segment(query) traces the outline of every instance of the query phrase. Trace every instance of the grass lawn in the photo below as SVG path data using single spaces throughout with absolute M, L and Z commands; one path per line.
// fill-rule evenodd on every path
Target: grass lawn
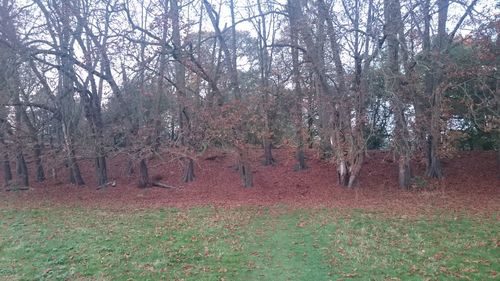
M 188 210 L 170 208 L 157 210 L 129 210 L 125 211 L 59 208 L 20 210 L 0 209 L 0 280 L 342 280 L 498 280 L 500 272 L 500 223 L 496 217 L 455 216 L 448 214 L 417 218 L 399 218 L 357 210 L 292 210 L 282 206 L 268 208 L 249 207 L 234 209 L 195 208 Z

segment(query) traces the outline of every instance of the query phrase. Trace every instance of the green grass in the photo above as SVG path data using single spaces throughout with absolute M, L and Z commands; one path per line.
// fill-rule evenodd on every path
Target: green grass
M 25 210 L 0 209 L 0 280 L 342 280 L 494 280 L 500 269 L 499 231 L 500 225 L 496 217 L 486 217 L 439 215 L 410 219 L 404 219 L 356 210 L 291 210 L 284 207 L 267 208 L 246 208 L 219 210 L 211 208 L 144 210 L 126 211 L 54 208 Z

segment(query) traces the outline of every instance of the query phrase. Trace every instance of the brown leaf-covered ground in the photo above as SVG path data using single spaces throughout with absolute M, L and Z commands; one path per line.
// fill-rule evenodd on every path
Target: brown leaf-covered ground
M 342 188 L 338 184 L 334 165 L 319 159 L 312 150 L 307 153 L 308 170 L 294 172 L 295 163 L 293 149 L 277 149 L 273 151 L 277 163 L 273 166 L 262 166 L 262 150 L 256 149 L 252 151 L 252 167 L 254 171 L 254 188 L 243 188 L 236 167 L 236 157 L 229 152 L 219 151 L 210 151 L 197 159 L 195 171 L 196 179 L 191 183 L 181 183 L 181 162 L 175 160 L 163 159 L 150 160 L 149 164 L 151 177 L 162 177 L 161 182 L 177 187 L 173 189 L 165 189 L 156 187 L 145 189 L 138 188 L 136 175 L 129 177 L 125 175 L 127 161 L 120 155 L 108 159 L 109 179 L 116 179 L 117 186 L 98 190 L 95 187 L 94 169 L 91 161 L 81 161 L 81 168 L 88 186 L 80 187 L 65 184 L 56 184 L 52 179 L 42 183 L 32 183 L 31 190 L 11 192 L 1 191 L 0 196 L 0 204 L 12 207 L 32 207 L 63 204 L 73 206 L 109 208 L 126 208 L 187 207 L 209 205 L 221 207 L 286 205 L 292 207 L 319 207 L 356 208 L 406 215 L 416 215 L 439 210 L 455 212 L 480 213 L 494 214 L 500 210 L 500 181 L 497 174 L 496 157 L 495 152 L 461 152 L 451 159 L 443 160 L 445 178 L 440 181 L 428 179 L 422 176 L 424 166 L 414 164 L 414 173 L 417 177 L 412 191 L 404 191 L 397 187 L 397 168 L 390 153 L 378 151 L 370 151 L 365 161 L 357 188 L 351 189 Z M 65 169 L 60 168 L 60 180 L 67 180 Z

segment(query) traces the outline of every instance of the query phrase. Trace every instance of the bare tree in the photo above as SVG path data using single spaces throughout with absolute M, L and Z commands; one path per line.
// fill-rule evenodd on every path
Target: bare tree
M 395 123 L 394 136 L 394 145 L 398 156 L 399 180 L 399 185 L 403 188 L 407 188 L 410 186 L 411 172 L 410 162 L 411 158 L 411 148 L 409 140 L 409 134 L 402 93 L 400 73 L 400 47 L 398 37 L 399 31 L 402 25 L 401 14 L 401 8 L 399 0 L 384 0 L 384 6 L 385 28 L 384 32 L 387 38 L 387 73 L 385 79 L 385 87 L 390 97 L 394 114 Z
M 230 0 L 230 7 L 232 19 L 231 33 L 233 38 L 231 40 L 231 46 L 229 46 L 226 39 L 223 35 L 223 33 L 219 25 L 219 13 L 216 12 L 211 3 L 207 0 L 203 0 L 204 4 L 213 27 L 215 31 L 215 35 L 219 42 L 222 50 L 224 54 L 224 59 L 226 66 L 230 79 L 230 87 L 232 94 L 237 100 L 241 99 L 241 91 L 240 86 L 238 80 L 238 73 L 236 67 L 237 54 L 236 51 L 236 32 L 235 30 L 236 28 L 234 16 L 234 0 Z
M 297 163 L 296 170 L 302 170 L 306 168 L 304 148 L 304 135 L 302 121 L 302 106 L 303 96 L 301 82 L 299 60 L 299 47 L 300 23 L 299 19 L 300 15 L 299 9 L 301 9 L 297 2 L 292 1 L 288 1 L 288 10 L 290 25 L 290 37 L 292 61 L 292 75 L 295 99 L 295 118 L 296 136 L 298 145 L 296 153 Z
M 180 141 L 182 146 L 187 146 L 190 141 L 191 131 L 191 117 L 190 110 L 188 106 L 191 102 L 187 94 L 186 83 L 186 70 L 184 65 L 178 60 L 174 64 L 175 72 L 175 82 L 177 98 L 178 98 L 179 113 Z M 177 0 L 171 0 L 172 35 L 173 47 L 173 55 L 176 59 L 181 57 L 181 50 L 182 46 L 180 33 L 179 4 Z M 183 182 L 189 182 L 193 181 L 195 176 L 194 171 L 194 160 L 186 156 L 183 177 Z

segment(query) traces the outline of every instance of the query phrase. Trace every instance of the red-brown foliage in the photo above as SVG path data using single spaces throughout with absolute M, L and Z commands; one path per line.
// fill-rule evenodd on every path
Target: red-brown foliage
M 139 190 L 136 186 L 137 178 L 125 176 L 126 162 L 118 156 L 109 160 L 109 171 L 110 179 L 116 179 L 117 185 L 100 190 L 88 186 L 81 188 L 69 185 L 56 185 L 50 180 L 42 184 L 34 183 L 30 191 L 8 192 L 1 191 L 2 203 L 14 206 L 43 206 L 49 204 L 58 204 L 84 206 L 96 206 L 106 208 L 144 208 L 169 206 L 184 207 L 207 205 L 230 207 L 249 205 L 266 206 L 277 204 L 284 204 L 294 207 L 323 207 L 360 208 L 400 214 L 414 215 L 439 209 L 485 213 L 498 212 L 500 204 L 500 182 L 496 174 L 495 152 L 461 152 L 453 158 L 442 162 L 446 178 L 440 181 L 421 178 L 416 184 L 421 189 L 412 191 L 405 191 L 398 188 L 397 179 L 397 168 L 390 154 L 378 151 L 370 151 L 362 170 L 358 187 L 354 189 L 346 189 L 337 185 L 337 177 L 334 165 L 317 159 L 312 151 L 307 152 L 309 169 L 294 173 L 295 158 L 292 149 L 276 149 L 273 154 L 277 161 L 276 166 L 261 166 L 262 151 L 254 148 L 251 152 L 251 158 L 254 169 L 254 188 L 243 188 L 236 167 L 236 156 L 229 152 L 210 150 L 196 161 L 197 170 L 195 182 L 185 184 L 181 180 L 182 171 L 181 162 L 153 160 L 149 162 L 151 174 L 162 177 L 162 182 L 177 188 L 173 189 L 153 188 Z M 94 182 L 92 162 L 82 162 L 82 172 L 88 183 Z M 415 175 L 422 175 L 425 167 L 416 165 Z

